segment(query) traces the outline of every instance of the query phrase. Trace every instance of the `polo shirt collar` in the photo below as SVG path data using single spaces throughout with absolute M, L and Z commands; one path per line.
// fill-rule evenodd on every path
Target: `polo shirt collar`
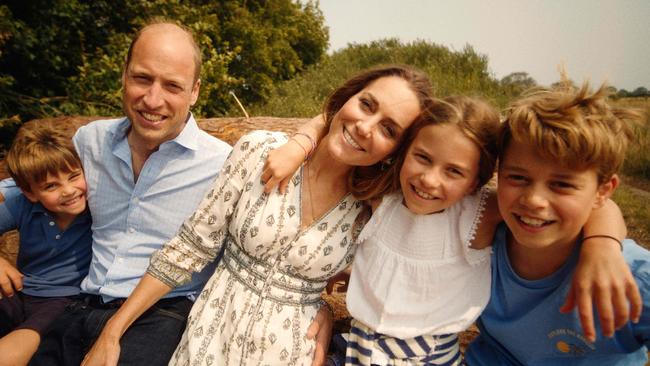
M 32 216 L 40 214 L 45 215 L 53 218 L 53 216 L 39 201 L 33 204 L 31 211 Z M 85 211 L 76 216 L 72 224 L 79 223 L 85 223 L 90 220 L 90 215 L 88 215 L 88 206 Z

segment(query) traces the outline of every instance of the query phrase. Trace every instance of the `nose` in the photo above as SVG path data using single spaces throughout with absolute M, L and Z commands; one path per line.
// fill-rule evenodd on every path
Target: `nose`
M 544 207 L 548 202 L 544 194 L 544 190 L 538 187 L 532 186 L 525 190 L 521 196 L 519 202 L 525 207 L 529 209 L 536 209 Z
M 66 196 L 66 197 L 71 195 L 74 194 L 75 190 L 75 187 L 71 184 L 63 184 L 62 187 L 62 191 L 61 189 L 62 196 Z
M 440 171 L 436 168 L 431 168 L 424 172 L 420 176 L 420 180 L 423 187 L 428 188 L 438 188 L 441 184 L 442 180 Z
M 161 106 L 163 102 L 162 93 L 163 92 L 161 86 L 157 83 L 153 82 L 148 88 L 142 100 L 146 108 L 154 110 Z
M 373 129 L 377 122 L 372 118 L 368 118 L 361 120 L 357 120 L 355 127 L 357 131 L 358 135 L 365 137 L 371 136 L 370 135 Z

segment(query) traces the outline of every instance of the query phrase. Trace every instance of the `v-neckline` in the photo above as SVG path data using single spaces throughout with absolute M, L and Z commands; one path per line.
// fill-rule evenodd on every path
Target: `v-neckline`
M 313 219 L 311 223 L 307 226 L 303 225 L 303 189 L 305 181 L 304 179 L 305 177 L 305 164 L 300 169 L 300 185 L 299 204 L 299 208 L 300 234 L 309 231 L 315 224 L 319 223 L 331 213 L 331 212 L 342 204 L 342 202 L 346 201 L 351 194 L 351 192 L 347 192 L 337 203 L 318 217 Z

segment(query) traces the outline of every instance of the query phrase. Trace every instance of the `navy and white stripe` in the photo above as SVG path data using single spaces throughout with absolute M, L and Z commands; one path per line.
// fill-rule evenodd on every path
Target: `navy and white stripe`
M 464 365 L 459 346 L 457 334 L 439 335 L 428 335 L 405 339 L 400 339 L 377 333 L 359 321 L 353 320 L 346 351 L 346 365 L 357 365 L 370 366 L 372 358 L 372 349 L 381 349 L 390 359 L 388 366 L 396 366 L 407 365 L 420 366 L 451 366 Z

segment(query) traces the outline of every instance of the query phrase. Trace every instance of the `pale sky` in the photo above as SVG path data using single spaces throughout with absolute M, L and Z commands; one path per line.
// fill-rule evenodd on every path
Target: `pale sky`
M 383 38 L 398 38 L 402 41 L 424 40 L 443 45 L 455 50 L 461 50 L 468 43 L 477 52 L 488 56 L 490 72 L 499 79 L 514 71 L 527 71 L 539 84 L 550 84 L 558 79 L 557 64 L 564 63 L 571 78 L 579 83 L 587 77 L 594 83 L 608 81 L 610 85 L 630 91 L 641 85 L 650 88 L 650 0 L 381 0 L 319 0 L 330 34 L 330 50 L 338 50 L 350 43 L 364 43 Z

